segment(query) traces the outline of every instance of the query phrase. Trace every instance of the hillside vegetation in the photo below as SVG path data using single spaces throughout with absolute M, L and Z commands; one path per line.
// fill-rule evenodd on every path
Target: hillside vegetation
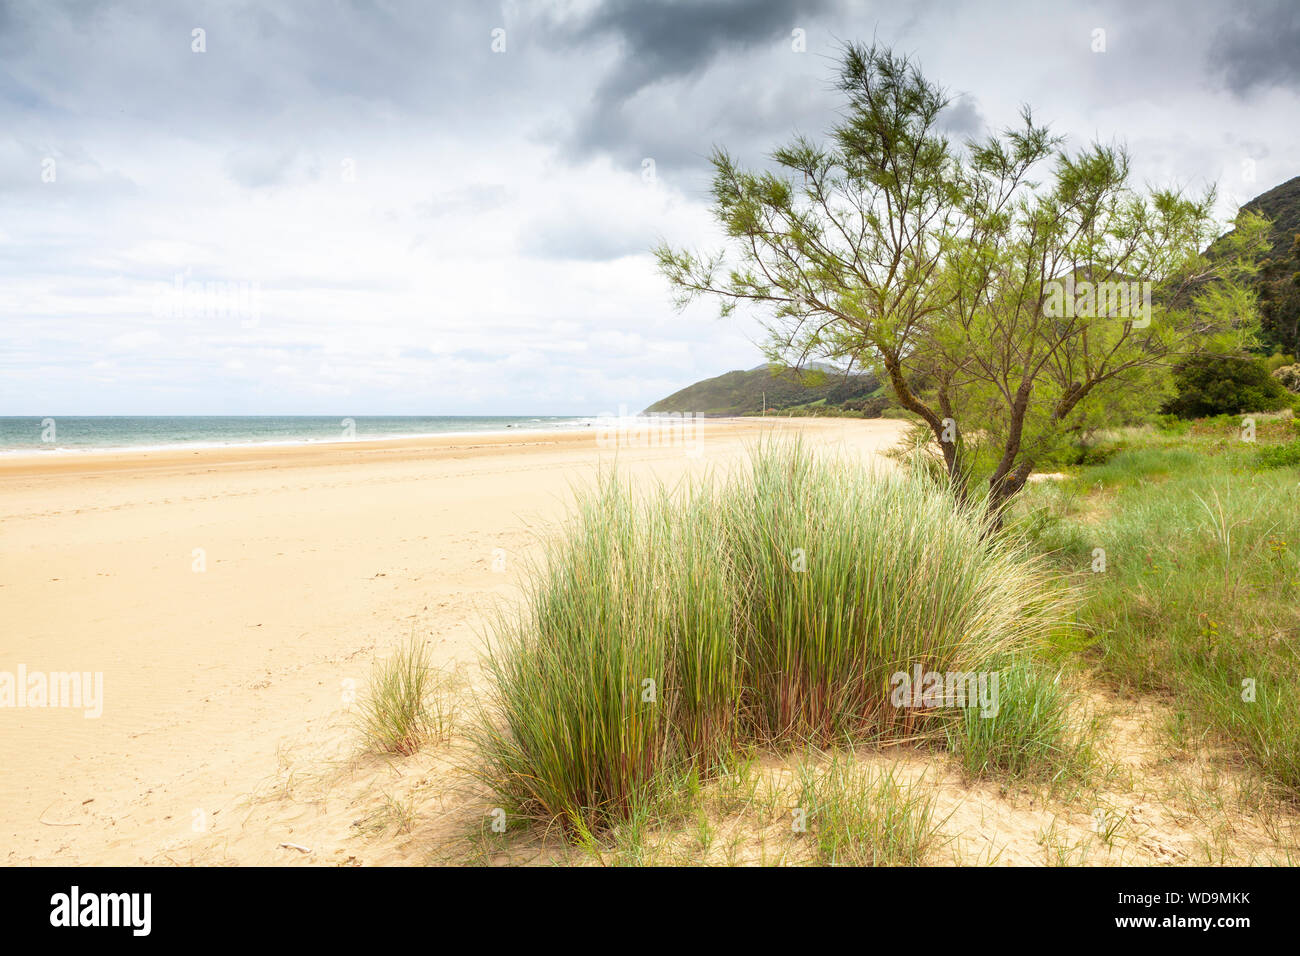
M 737 370 L 695 383 L 649 406 L 645 413 L 683 412 L 717 416 L 761 415 L 764 410 L 798 414 L 811 413 L 843 414 L 878 418 L 886 403 L 880 383 L 870 374 L 846 374 L 826 366 L 817 365 L 800 370 L 765 364 L 746 371 Z

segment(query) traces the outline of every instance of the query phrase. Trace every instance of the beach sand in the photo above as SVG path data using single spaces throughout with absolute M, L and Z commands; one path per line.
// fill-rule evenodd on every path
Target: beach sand
M 336 767 L 357 749 L 349 702 L 365 685 L 372 660 L 413 633 L 429 640 L 436 662 L 460 667 L 472 694 L 485 609 L 517 594 L 519 564 L 564 514 L 573 488 L 590 486 L 601 468 L 668 481 L 743 461 L 745 445 L 767 432 L 799 432 L 813 445 L 872 456 L 898 441 L 903 422 L 798 419 L 707 421 L 695 456 L 682 446 L 602 448 L 593 431 L 307 445 L 0 458 L 0 672 L 103 672 L 102 716 L 88 718 L 78 708 L 0 708 L 0 828 L 5 864 L 278 863 L 352 861 L 341 838 L 357 808 L 331 805 L 328 787 L 272 813 L 261 808 L 267 799 L 305 793 L 286 768 L 305 766 L 293 753 L 334 754 Z M 505 571 L 493 571 L 494 549 L 504 549 Z M 387 771 L 378 763 L 368 769 L 378 780 Z

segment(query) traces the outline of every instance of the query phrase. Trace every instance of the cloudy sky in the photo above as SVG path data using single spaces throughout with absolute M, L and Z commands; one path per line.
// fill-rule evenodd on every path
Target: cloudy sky
M 1028 0 L 957 4 L 934 2 L 516 2 L 79 2 L 0 0 L 0 415 L 137 414 L 587 414 L 641 407 L 697 379 L 761 362 L 755 316 L 719 320 L 706 304 L 677 314 L 647 252 L 658 238 L 709 249 L 718 243 L 707 205 L 708 153 L 715 143 L 752 162 L 795 131 L 820 135 L 835 116 L 830 81 L 837 42 L 872 39 L 910 54 L 955 97 L 945 121 L 955 137 L 1012 123 L 1023 101 L 1077 148 L 1094 137 L 1128 143 L 1140 181 L 1220 187 L 1224 217 L 1239 203 L 1300 173 L 1300 4 L 1239 2 L 1051 4 Z

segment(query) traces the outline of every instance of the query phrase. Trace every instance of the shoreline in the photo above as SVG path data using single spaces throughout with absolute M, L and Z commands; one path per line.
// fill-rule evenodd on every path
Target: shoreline
M 600 440 L 605 428 L 594 425 L 580 428 L 528 429 L 297 442 L 249 443 L 204 446 L 176 445 L 89 450 L 72 452 L 0 453 L 0 481 L 41 475 L 96 474 L 137 470 L 146 471 L 183 467 L 261 465 L 272 467 L 362 463 L 366 461 L 402 461 L 474 450 L 489 450 L 500 453 L 512 449 L 549 445 L 575 449 L 587 444 L 594 455 L 683 450 L 681 443 L 653 444 Z M 770 417 L 703 418 L 698 424 L 702 452 L 707 455 L 709 437 L 729 436 L 738 430 L 752 436 L 766 430 L 789 427 L 788 422 L 893 422 L 885 419 L 865 420 L 801 417 L 791 419 Z
M 596 426 L 594 422 L 579 427 L 577 422 L 548 427 L 511 427 L 486 429 L 471 431 L 452 431 L 396 434 L 355 438 L 307 438 L 214 442 L 199 441 L 141 445 L 62 447 L 35 449 L 22 447 L 0 448 L 0 462 L 11 459 L 40 459 L 50 456 L 106 455 L 157 452 L 174 452 L 256 448 L 279 448 L 420 440 L 438 438 L 464 438 L 531 433 L 549 434 L 570 431 L 580 432 Z
M 216 451 L 240 452 L 262 450 L 333 447 L 364 447 L 431 442 L 443 439 L 518 438 L 541 435 L 566 437 L 597 434 L 609 429 L 609 423 L 661 423 L 669 413 L 651 413 L 608 418 L 602 416 L 550 426 L 510 426 L 470 431 L 453 431 L 397 434 L 348 438 L 275 439 L 266 441 L 190 442 L 138 445 L 70 447 L 66 446 L 41 449 L 20 447 L 0 448 L 0 469 L 7 463 L 29 464 L 37 461 L 74 460 L 84 457 L 170 455 Z M 895 419 L 857 419 L 835 416 L 701 416 L 692 419 L 692 427 L 725 425 L 774 423 L 793 420 L 834 421 L 891 421 Z

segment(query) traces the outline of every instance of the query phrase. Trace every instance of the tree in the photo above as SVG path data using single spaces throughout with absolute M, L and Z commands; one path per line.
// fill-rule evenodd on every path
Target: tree
M 720 147 L 713 154 L 712 208 L 728 239 L 725 248 L 711 255 L 660 245 L 656 256 L 681 308 L 700 295 L 716 298 L 725 317 L 743 302 L 763 309 L 770 359 L 799 365 L 816 355 L 867 366 L 888 383 L 897 402 L 922 420 L 956 493 L 968 499 L 976 473 L 987 481 L 987 506 L 996 526 L 1006 503 L 1022 489 L 1036 462 L 1099 407 L 1124 399 L 1125 390 L 1158 388 L 1174 361 L 1205 348 L 1245 344 L 1255 320 L 1254 299 L 1241 283 L 1266 241 L 1267 222 L 1246 213 L 1214 262 L 1200 254 L 1214 233 L 1213 190 L 1193 199 L 1171 189 L 1142 192 L 1129 186 L 1129 158 L 1124 148 L 1094 144 L 1072 156 L 1024 107 L 1021 126 L 955 147 L 940 131 L 939 118 L 950 99 L 908 60 L 884 48 L 845 46 L 836 84 L 848 102 L 824 146 L 800 136 L 772 153 L 769 170 L 744 170 Z M 1050 159 L 1050 176 L 1045 187 L 1032 177 Z

